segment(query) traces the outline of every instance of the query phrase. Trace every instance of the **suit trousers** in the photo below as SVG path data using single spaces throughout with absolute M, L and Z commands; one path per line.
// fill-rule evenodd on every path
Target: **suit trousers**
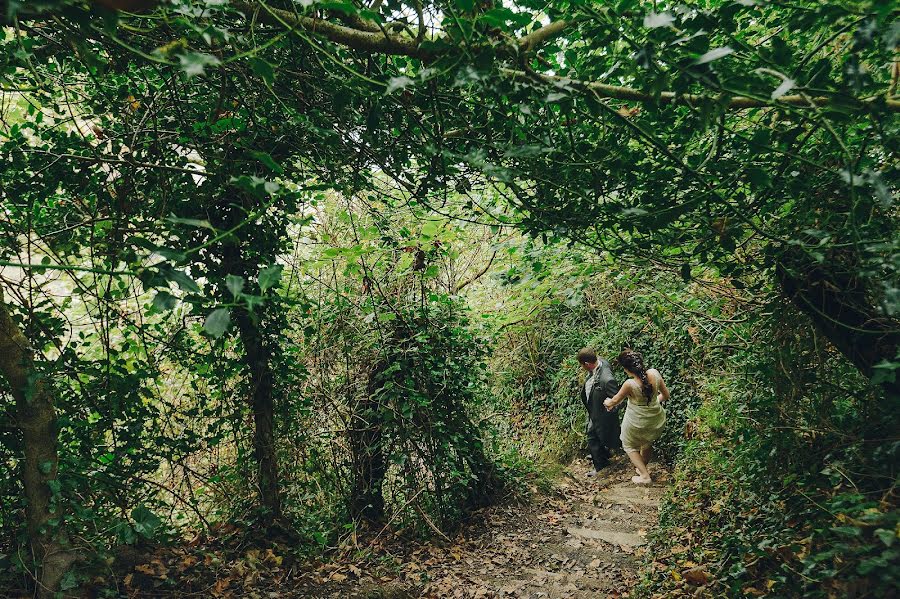
M 608 465 L 612 453 L 600 437 L 598 427 L 593 426 L 592 422 L 589 417 L 587 425 L 587 443 L 593 466 L 595 470 L 599 470 Z

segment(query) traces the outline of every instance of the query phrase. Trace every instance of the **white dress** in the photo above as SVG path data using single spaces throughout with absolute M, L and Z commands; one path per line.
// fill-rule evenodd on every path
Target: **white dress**
M 627 407 L 622 424 L 620 437 L 625 451 L 639 451 L 660 437 L 664 428 L 666 417 L 665 411 L 660 404 L 657 397 L 661 380 L 657 377 L 651 377 L 651 384 L 653 389 L 649 403 L 639 385 L 629 385 Z

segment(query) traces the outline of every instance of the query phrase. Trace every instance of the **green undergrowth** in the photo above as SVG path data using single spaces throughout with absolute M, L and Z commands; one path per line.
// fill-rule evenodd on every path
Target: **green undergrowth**
M 718 597 L 889 597 L 899 583 L 900 547 L 896 490 L 898 454 L 898 403 L 876 390 L 794 310 L 778 301 L 746 301 L 724 284 L 701 286 L 663 278 L 639 280 L 626 272 L 586 286 L 575 300 L 544 307 L 520 330 L 508 331 L 490 360 L 495 408 L 505 413 L 501 444 L 520 447 L 540 477 L 551 479 L 561 465 L 584 451 L 584 411 L 577 396 L 584 377 L 573 355 L 581 346 L 593 346 L 600 354 L 612 358 L 624 344 L 643 352 L 648 365 L 660 369 L 672 392 L 665 434 L 657 444 L 661 459 L 672 467 L 672 484 L 648 549 L 647 569 L 631 597 L 705 596 Z
M 506 413 L 504 435 L 506 443 L 513 444 L 544 468 L 568 461 L 585 450 L 585 411 L 578 397 L 585 375 L 574 357 L 582 346 L 592 347 L 602 356 L 612 361 L 624 346 L 643 352 L 647 366 L 659 369 L 669 385 L 671 398 L 667 405 L 667 427 L 657 446 L 659 458 L 671 464 L 683 448 L 683 430 L 708 391 L 704 382 L 707 368 L 717 368 L 727 354 L 727 345 L 737 334 L 730 320 L 739 309 L 732 298 L 665 276 L 648 277 L 645 273 L 623 271 L 615 275 L 592 281 L 570 299 L 543 308 L 519 329 L 506 333 L 491 360 L 492 386 L 498 409 Z M 621 383 L 626 378 L 621 368 L 614 366 L 614 374 Z M 719 344 L 706 343 L 713 337 Z
M 648 549 L 654 564 L 631 597 L 694 597 L 701 585 L 700 596 L 752 597 L 890 597 L 900 581 L 900 519 L 897 508 L 897 402 L 872 391 L 860 376 L 801 325 L 787 326 L 789 314 L 781 314 L 753 333 L 773 343 L 757 345 L 753 352 L 737 352 L 730 360 L 731 373 L 707 384 L 711 392 L 688 426 L 688 439 L 676 467 L 670 492 L 662 507 L 658 528 Z

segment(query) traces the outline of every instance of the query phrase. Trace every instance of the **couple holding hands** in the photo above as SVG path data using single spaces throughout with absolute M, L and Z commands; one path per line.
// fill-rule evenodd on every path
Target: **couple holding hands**
M 608 464 L 614 448 L 622 447 L 634 465 L 638 474 L 631 479 L 635 484 L 650 484 L 652 480 L 647 465 L 652 457 L 651 445 L 662 433 L 665 424 L 666 416 L 661 404 L 669 398 L 669 392 L 658 370 L 646 368 L 640 353 L 627 349 L 623 350 L 616 360 L 629 378 L 620 386 L 608 361 L 597 356 L 593 350 L 585 348 L 578 352 L 577 358 L 582 367 L 589 373 L 581 393 L 581 400 L 588 412 L 587 432 L 588 446 L 595 469 L 587 475 L 592 476 Z M 628 399 L 626 412 L 620 428 L 617 406 Z

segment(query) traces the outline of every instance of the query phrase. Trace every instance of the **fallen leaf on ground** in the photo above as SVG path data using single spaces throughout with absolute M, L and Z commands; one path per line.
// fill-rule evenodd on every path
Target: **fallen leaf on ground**
M 709 580 L 709 576 L 704 566 L 697 566 L 683 571 L 682 574 L 685 580 L 686 580 L 691 584 L 698 586 L 705 585 Z

